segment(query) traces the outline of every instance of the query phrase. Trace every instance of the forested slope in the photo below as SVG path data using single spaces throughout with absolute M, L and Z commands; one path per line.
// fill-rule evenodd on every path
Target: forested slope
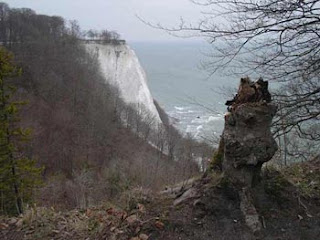
M 39 15 L 29 9 L 10 9 L 5 3 L 0 3 L 0 41 L 3 46 L 14 53 L 16 64 L 22 68 L 23 73 L 19 78 L 11 79 L 18 90 L 15 97 L 29 103 L 20 110 L 21 125 L 32 129 L 32 139 L 25 149 L 23 154 L 37 160 L 39 166 L 44 166 L 43 176 L 46 183 L 36 198 L 43 204 L 70 208 L 90 205 L 116 196 L 127 189 L 140 186 L 157 189 L 166 184 L 182 180 L 198 172 L 198 166 L 193 162 L 192 148 L 198 144 L 188 139 L 183 139 L 180 134 L 168 125 L 151 129 L 150 123 L 145 123 L 131 106 L 125 105 L 118 95 L 118 90 L 108 84 L 101 74 L 97 56 L 86 51 L 84 45 L 78 40 L 82 33 L 76 22 L 66 22 L 62 17 Z M 152 142 L 152 146 L 147 143 Z

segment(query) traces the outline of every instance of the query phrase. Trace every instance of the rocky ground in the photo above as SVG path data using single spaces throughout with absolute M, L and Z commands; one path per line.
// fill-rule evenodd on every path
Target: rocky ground
M 239 190 L 229 180 L 219 173 L 210 173 L 198 179 L 165 191 L 156 195 L 141 190 L 132 192 L 121 209 L 109 204 L 94 208 L 64 212 L 58 212 L 53 209 L 41 208 L 31 208 L 22 216 L 15 218 L 2 218 L 0 222 L 0 239 L 109 239 L 120 240 L 128 239 L 135 240 L 158 239 L 175 240 L 180 239 L 187 240 L 224 239 L 228 240 L 237 239 L 249 240 L 254 239 L 297 239 L 306 240 L 320 239 L 320 160 L 316 159 L 309 162 L 293 165 L 283 170 L 278 171 L 272 168 L 264 168 L 261 183 L 252 189 L 253 203 L 259 216 L 259 221 L 262 227 L 259 231 L 253 232 L 247 224 L 246 217 L 242 211 Z

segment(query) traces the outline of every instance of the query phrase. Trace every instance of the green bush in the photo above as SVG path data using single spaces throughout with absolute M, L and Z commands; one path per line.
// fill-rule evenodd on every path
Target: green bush
M 30 129 L 24 129 L 19 126 L 19 116 L 18 118 L 19 108 L 26 103 L 14 101 L 13 96 L 15 89 L 10 83 L 10 80 L 20 74 L 20 70 L 13 65 L 13 56 L 3 48 L 0 46 L 0 202 L 1 204 L 0 213 L 5 214 L 22 214 L 24 205 L 31 202 L 33 193 L 34 187 L 40 184 L 42 168 L 36 167 L 35 161 L 24 156 L 21 150 L 25 142 L 28 141 L 31 133 Z

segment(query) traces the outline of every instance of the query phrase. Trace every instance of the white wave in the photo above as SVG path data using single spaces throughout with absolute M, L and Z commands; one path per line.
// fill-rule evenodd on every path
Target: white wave
M 190 122 L 193 123 L 198 124 L 202 124 L 207 122 L 207 120 L 203 118 L 197 118 L 195 119 L 194 119 Z
M 201 125 L 196 128 L 198 131 L 199 131 L 203 129 L 203 126 Z
M 180 107 L 174 106 L 175 109 L 181 111 L 185 109 L 184 107 Z
M 194 132 L 192 130 L 192 126 L 191 125 L 187 125 L 186 130 L 187 133 Z
M 190 114 L 195 112 L 191 110 L 185 111 L 181 111 L 179 110 L 175 112 L 178 114 Z
M 179 110 L 175 112 L 178 114 L 187 114 L 189 112 L 187 111 L 181 111 Z
M 214 121 L 218 121 L 223 119 L 223 117 L 218 115 L 219 116 L 210 116 L 207 121 L 207 123 Z

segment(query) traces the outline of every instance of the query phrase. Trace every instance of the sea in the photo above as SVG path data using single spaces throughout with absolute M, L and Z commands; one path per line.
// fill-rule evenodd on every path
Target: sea
M 231 97 L 233 90 L 235 93 L 240 78 L 219 72 L 212 74 L 209 69 L 203 66 L 210 62 L 210 56 L 211 49 L 209 44 L 204 42 L 176 41 L 174 42 L 133 42 L 129 44 L 136 53 L 147 75 L 148 83 L 149 87 L 154 98 L 166 112 L 170 117 L 175 126 L 183 133 L 199 140 L 212 141 L 221 135 L 224 123 L 224 114 L 226 110 L 225 102 Z

